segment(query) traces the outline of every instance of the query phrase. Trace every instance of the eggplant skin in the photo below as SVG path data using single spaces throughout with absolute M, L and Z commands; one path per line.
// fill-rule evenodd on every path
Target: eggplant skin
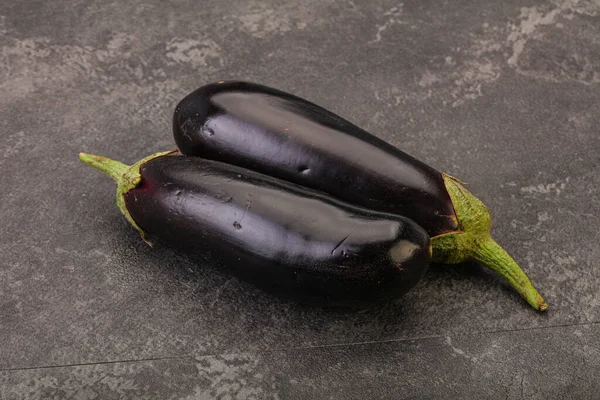
M 184 97 L 175 108 L 173 119 L 174 138 L 181 153 L 190 156 L 197 156 L 243 167 L 304 186 L 325 192 L 345 202 L 382 212 L 406 216 L 419 224 L 433 237 L 459 230 L 454 208 L 440 172 L 322 107 L 288 93 L 254 83 L 235 81 L 221 82 L 203 86 Z
M 348 306 L 370 304 L 394 299 L 410 290 L 424 274 L 430 264 L 430 246 L 428 234 L 413 221 L 403 217 L 378 213 L 348 205 L 319 192 L 235 166 L 195 157 L 163 156 L 146 162 L 140 166 L 141 180 L 138 186 L 124 194 L 125 205 L 136 223 L 147 233 L 163 242 L 204 256 L 220 265 L 234 275 L 274 294 L 305 303 L 332 306 Z

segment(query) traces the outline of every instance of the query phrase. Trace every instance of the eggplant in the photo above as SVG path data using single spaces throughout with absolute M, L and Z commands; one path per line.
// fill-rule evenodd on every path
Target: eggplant
M 246 169 L 211 160 L 174 155 L 165 152 L 147 157 L 131 166 L 103 157 L 81 153 L 80 159 L 117 180 L 117 204 L 122 213 L 150 244 L 150 237 L 188 252 L 203 255 L 232 274 L 255 285 L 268 292 L 300 302 L 328 306 L 357 306 L 390 301 L 412 289 L 428 268 L 431 254 L 430 241 L 426 231 L 408 218 L 371 211 L 347 204 L 322 193 Z
M 515 261 L 491 236 L 491 216 L 486 206 L 466 189 L 463 182 L 437 170 L 335 114 L 313 103 L 286 92 L 254 83 L 239 81 L 222 81 L 203 86 L 184 97 L 176 106 L 173 117 L 173 135 L 179 150 L 183 155 L 200 157 L 239 166 L 323 192 L 347 203 L 381 212 L 405 216 L 422 226 L 431 237 L 434 262 L 452 264 L 474 260 L 499 274 L 509 282 L 533 308 L 541 311 L 546 310 L 548 305 Z

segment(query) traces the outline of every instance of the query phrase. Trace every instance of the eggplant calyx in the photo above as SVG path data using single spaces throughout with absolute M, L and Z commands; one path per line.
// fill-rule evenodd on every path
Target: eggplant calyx
M 492 220 L 490 213 L 486 206 L 463 186 L 460 181 L 446 174 L 442 174 L 447 189 L 453 203 L 460 226 L 460 232 L 453 232 L 432 238 L 433 255 L 432 260 L 439 263 L 454 264 L 473 260 L 502 276 L 533 308 L 539 311 L 545 311 L 549 306 L 535 288 L 526 274 L 506 251 L 497 243 L 493 240 L 490 233 Z
M 141 181 L 140 167 L 145 163 L 155 158 L 168 155 L 177 150 L 170 150 L 172 151 L 155 153 L 142 159 L 134 164 L 129 166 L 118 161 L 110 159 L 106 157 L 82 153 L 79 154 L 79 159 L 85 163 L 105 173 L 110 176 L 117 182 L 116 205 L 131 225 L 138 230 L 143 240 L 152 247 L 152 243 L 146 238 L 146 233 L 135 221 L 127 209 L 124 199 L 124 195 L 132 189 L 136 187 Z

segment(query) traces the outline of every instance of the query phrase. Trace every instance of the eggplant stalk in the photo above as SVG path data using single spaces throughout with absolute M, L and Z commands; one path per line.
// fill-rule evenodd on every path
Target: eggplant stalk
M 106 157 L 82 153 L 79 154 L 79 159 L 85 163 L 105 173 L 113 178 L 117 183 L 116 203 L 118 208 L 130 224 L 138 230 L 142 238 L 148 245 L 152 246 L 151 242 L 147 240 L 146 235 L 142 228 L 136 223 L 127 209 L 124 200 L 124 194 L 137 186 L 141 182 L 140 167 L 141 165 L 155 158 L 173 153 L 177 150 L 172 150 L 167 152 L 162 152 L 156 153 L 144 158 L 130 166 L 115 160 L 110 159 Z
M 453 232 L 432 238 L 432 246 L 433 250 L 432 261 L 447 264 L 456 264 L 471 260 L 475 261 L 500 275 L 536 310 L 545 311 L 549 306 L 535 288 L 525 273 L 508 253 L 497 243 L 492 239 L 490 231 L 492 219 L 488 209 L 483 203 L 469 192 L 456 178 L 443 174 L 444 182 L 452 200 L 461 228 L 459 232 Z

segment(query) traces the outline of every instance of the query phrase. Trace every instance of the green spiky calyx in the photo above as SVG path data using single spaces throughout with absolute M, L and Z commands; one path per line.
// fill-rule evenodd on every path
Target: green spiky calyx
M 139 231 L 144 241 L 152 246 L 152 244 L 147 240 L 146 235 L 142 228 L 136 223 L 127 209 L 125 204 L 124 195 L 139 184 L 141 180 L 140 167 L 145 163 L 153 159 L 170 154 L 177 150 L 156 153 L 144 158 L 130 166 L 114 160 L 105 157 L 83 153 L 79 153 L 79 159 L 85 163 L 105 173 L 110 176 L 117 182 L 116 205 L 129 223 Z
M 432 260 L 440 263 L 455 264 L 470 260 L 476 261 L 502 276 L 536 310 L 545 311 L 549 306 L 535 288 L 527 276 L 509 254 L 493 240 L 490 233 L 491 225 L 491 216 L 486 206 L 474 196 L 456 179 L 443 173 L 445 185 L 451 198 L 461 227 L 460 231 L 447 234 L 432 238 L 433 255 Z

